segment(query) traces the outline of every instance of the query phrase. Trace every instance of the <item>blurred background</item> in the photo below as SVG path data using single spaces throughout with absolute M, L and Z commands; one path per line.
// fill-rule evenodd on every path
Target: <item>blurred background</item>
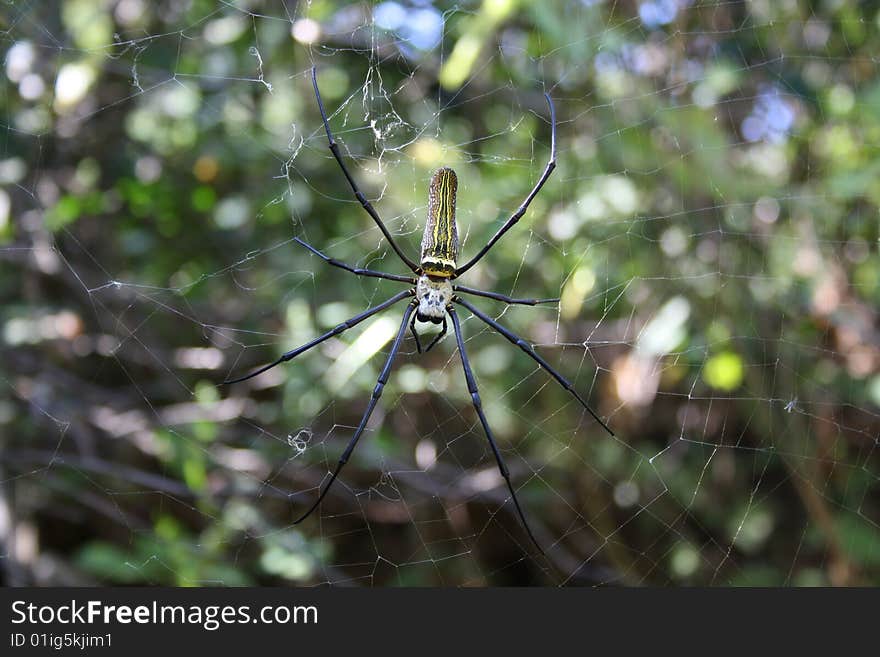
M 652 0 L 313 2 L 238 0 L 65 0 L 49 3 L 5 2 L 0 10 L 0 524 L 2 581 L 7 584 L 463 586 L 512 585 L 870 585 L 880 583 L 880 380 L 878 216 L 880 188 L 880 14 L 875 3 L 841 0 L 810 2 Z M 524 535 L 472 407 L 452 335 L 421 356 L 408 336 L 367 432 L 321 509 L 300 525 L 291 524 L 314 500 L 361 418 L 403 312 L 399 305 L 258 378 L 219 387 L 397 293 L 402 284 L 353 276 L 328 266 L 292 240 L 297 236 L 347 263 L 402 274 L 407 272 L 350 191 L 328 148 L 308 74 L 313 65 L 347 165 L 405 250 L 417 258 L 431 172 L 441 165 L 457 169 L 462 259 L 474 254 L 528 194 L 549 158 L 550 124 L 543 93 L 551 93 L 558 111 L 558 168 L 525 217 L 461 283 L 516 296 L 559 297 L 559 303 L 527 308 L 479 298 L 472 303 L 521 335 L 583 394 L 617 434 L 613 438 L 524 354 L 462 310 L 463 330 L 487 412 L 525 511 L 547 554 L 540 557 Z

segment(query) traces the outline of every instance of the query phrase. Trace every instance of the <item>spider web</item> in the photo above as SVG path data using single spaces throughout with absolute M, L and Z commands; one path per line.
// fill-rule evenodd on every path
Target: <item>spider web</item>
M 880 353 L 877 323 L 878 20 L 868 5 L 842 1 L 810 10 L 792 3 L 659 0 L 638 2 L 488 3 L 168 2 L 68 0 L 62 3 L 7 2 L 0 13 L 4 65 L 0 157 L 1 385 L 0 526 L 7 583 L 442 585 L 876 584 L 880 567 L 877 442 L 880 435 Z M 294 236 L 347 263 L 401 274 L 406 270 L 358 204 L 330 155 L 310 84 L 314 64 L 336 138 L 355 178 L 406 252 L 417 256 L 432 169 L 447 164 L 459 172 L 458 220 L 464 259 L 477 251 L 525 197 L 549 158 L 549 122 L 542 92 L 551 93 L 558 111 L 559 167 L 524 218 L 461 283 L 519 297 L 560 297 L 560 303 L 526 308 L 478 298 L 472 302 L 523 337 L 569 380 L 616 432 L 612 438 L 532 360 L 462 309 L 463 331 L 487 413 L 526 514 L 547 556 L 538 555 L 524 534 L 472 406 L 452 333 L 421 357 L 408 337 L 379 404 L 351 460 L 318 511 L 300 526 L 291 522 L 314 500 L 360 421 L 400 320 L 401 304 L 247 383 L 217 387 L 390 297 L 403 286 L 334 270 L 293 241 Z

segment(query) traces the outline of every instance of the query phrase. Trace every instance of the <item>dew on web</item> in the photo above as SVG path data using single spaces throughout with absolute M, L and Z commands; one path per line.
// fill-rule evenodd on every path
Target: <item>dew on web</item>
M 199 4 L 124 0 L 84 11 L 85 2 L 12 4 L 2 11 L 4 114 L 0 122 L 0 443 L 0 515 L 10 518 L 4 558 L 11 583 L 471 585 L 509 584 L 873 584 L 880 581 L 880 352 L 877 347 L 877 92 L 877 14 L 863 2 L 805 9 L 794 3 L 562 2 L 557 21 L 449 3 L 395 2 L 322 8 L 306 3 Z M 459 172 L 458 220 L 462 259 L 478 252 L 536 183 L 550 154 L 550 123 L 543 92 L 551 94 L 558 113 L 558 167 L 521 221 L 459 282 L 505 295 L 559 300 L 528 307 L 477 297 L 473 304 L 518 335 L 565 378 L 615 432 L 613 438 L 533 360 L 463 308 L 458 314 L 480 396 L 518 497 L 546 556 L 537 555 L 523 529 L 472 404 L 452 331 L 425 355 L 407 335 L 375 411 L 338 480 L 311 519 L 293 522 L 319 496 L 360 422 L 399 326 L 403 302 L 252 379 L 225 386 L 406 289 L 400 282 L 351 275 L 322 261 L 293 238 L 357 268 L 408 273 L 355 197 L 329 149 L 311 85 L 310 66 L 316 66 L 330 125 L 349 171 L 406 253 L 416 257 L 427 211 L 427 180 L 439 165 Z

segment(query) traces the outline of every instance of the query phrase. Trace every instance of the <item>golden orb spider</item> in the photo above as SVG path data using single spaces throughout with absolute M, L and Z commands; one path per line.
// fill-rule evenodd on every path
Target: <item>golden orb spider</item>
M 298 237 L 294 240 L 327 263 L 355 274 L 406 283 L 413 286 L 338 325 L 332 330 L 281 356 L 275 361 L 243 377 L 227 380 L 222 384 L 231 384 L 247 380 L 297 356 L 324 341 L 339 334 L 408 297 L 414 297 L 404 311 L 402 321 L 362 419 L 340 458 L 332 475 L 320 491 L 317 499 L 293 524 L 301 523 L 317 508 L 349 459 L 366 427 L 388 380 L 393 362 L 398 353 L 408 326 L 415 340 L 418 353 L 423 352 L 415 324 L 416 320 L 442 324 L 442 329 L 424 351 L 430 350 L 447 332 L 447 316 L 451 318 L 468 390 L 500 472 L 506 483 L 519 518 L 526 532 L 539 551 L 543 550 L 533 534 L 516 496 L 507 467 L 485 416 L 475 378 L 466 353 L 460 322 L 453 304 L 461 305 L 529 356 L 575 398 L 610 435 L 615 435 L 566 379 L 557 372 L 524 340 L 475 307 L 457 293 L 479 296 L 514 304 L 534 305 L 559 299 L 517 299 L 502 294 L 456 285 L 451 282 L 476 264 L 512 226 L 518 222 L 556 167 L 556 109 L 549 94 L 544 93 L 551 115 L 551 155 L 542 175 L 524 201 L 480 251 L 462 266 L 457 266 L 459 246 L 455 215 L 457 177 L 452 169 L 444 167 L 433 173 L 429 188 L 428 216 L 422 239 L 420 263 L 415 263 L 401 250 L 371 204 L 360 190 L 347 168 L 331 131 L 313 67 L 310 74 L 330 149 L 358 201 L 374 221 L 400 259 L 411 269 L 415 276 L 404 276 L 350 266 L 326 255 Z

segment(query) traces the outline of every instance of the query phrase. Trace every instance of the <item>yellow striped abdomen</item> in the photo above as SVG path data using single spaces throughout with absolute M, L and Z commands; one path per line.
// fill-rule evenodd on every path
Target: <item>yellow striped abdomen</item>
M 437 170 L 432 176 L 429 189 L 428 217 L 421 245 L 421 266 L 424 273 L 430 276 L 449 278 L 455 274 L 459 245 L 455 214 L 457 186 L 457 176 L 451 168 L 444 167 Z

